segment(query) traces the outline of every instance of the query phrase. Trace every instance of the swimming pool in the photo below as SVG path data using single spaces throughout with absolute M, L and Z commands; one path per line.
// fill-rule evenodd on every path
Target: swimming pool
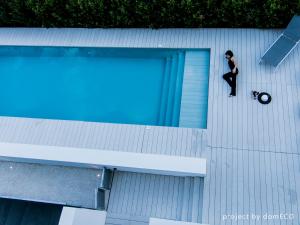
M 179 122 L 185 57 L 185 49 L 144 49 L 110 48 L 60 47 L 40 47 L 4 46 L 0 49 L 0 116 L 7 116 L 88 121 L 135 124 L 172 126 L 178 126 Z

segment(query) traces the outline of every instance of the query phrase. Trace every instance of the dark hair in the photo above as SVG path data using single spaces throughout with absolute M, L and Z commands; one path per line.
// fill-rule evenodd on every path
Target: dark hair
M 230 58 L 234 56 L 233 52 L 231 50 L 227 50 L 225 54 L 225 55 L 229 55 L 230 57 Z

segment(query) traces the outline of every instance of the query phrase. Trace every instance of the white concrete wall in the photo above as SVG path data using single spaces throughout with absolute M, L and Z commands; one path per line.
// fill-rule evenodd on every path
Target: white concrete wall
M 201 158 L 183 157 L 163 155 L 153 154 L 146 154 L 127 152 L 108 151 L 96 149 L 79 148 L 54 146 L 36 145 L 23 144 L 5 143 L 0 143 L 0 158 L 9 159 L 20 162 L 41 163 L 56 165 L 81 166 L 85 167 L 89 166 L 94 167 L 94 166 L 111 168 L 115 168 L 121 171 L 147 173 L 166 175 L 183 176 L 189 176 L 202 177 L 206 175 L 206 160 Z
M 180 221 L 170 220 L 155 218 L 150 218 L 150 222 L 149 225 L 206 225 L 204 224 L 195 223 Z
M 59 223 L 59 225 L 105 225 L 106 217 L 106 212 L 104 211 L 86 209 L 78 208 L 64 207 L 61 216 Z

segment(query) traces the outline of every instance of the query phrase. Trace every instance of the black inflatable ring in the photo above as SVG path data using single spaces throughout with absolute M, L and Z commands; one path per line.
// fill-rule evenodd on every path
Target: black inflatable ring
M 270 103 L 272 99 L 271 95 L 265 92 L 261 92 L 257 97 L 258 101 L 262 104 L 269 104 Z M 263 96 L 267 96 L 267 100 L 263 100 Z

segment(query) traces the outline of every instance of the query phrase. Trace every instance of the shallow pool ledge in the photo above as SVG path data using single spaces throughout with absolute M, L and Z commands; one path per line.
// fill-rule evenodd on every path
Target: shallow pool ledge
M 23 144 L 10 143 L 0 142 L 0 159 L 20 162 L 35 163 L 39 163 L 53 165 L 71 166 L 80 167 L 105 168 L 116 169 L 122 171 L 165 175 L 178 176 L 183 176 L 202 177 L 206 176 L 206 159 L 200 158 L 175 156 L 156 154 L 150 154 L 115 151 L 110 151 L 99 149 L 78 148 L 70 147 Z

